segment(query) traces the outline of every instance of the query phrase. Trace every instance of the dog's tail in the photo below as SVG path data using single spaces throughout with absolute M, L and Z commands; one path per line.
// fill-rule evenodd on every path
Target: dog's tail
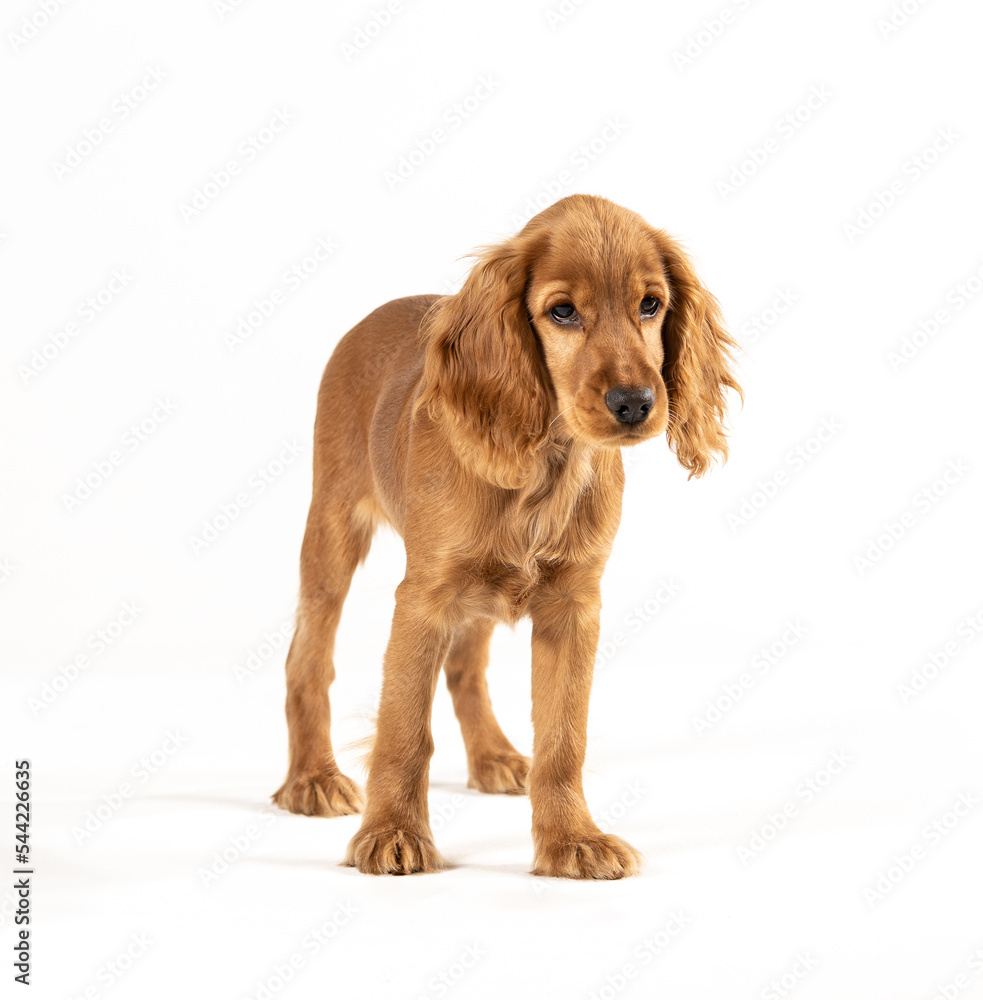
M 343 753 L 353 755 L 363 773 L 367 774 L 370 760 L 377 734 L 377 714 L 373 712 L 363 712 L 355 715 L 365 726 L 367 730 L 365 734 L 346 743 L 341 749 Z

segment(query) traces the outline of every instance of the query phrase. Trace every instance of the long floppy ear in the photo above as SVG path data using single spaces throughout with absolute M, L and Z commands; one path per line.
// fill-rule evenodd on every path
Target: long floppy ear
M 691 472 L 689 478 L 703 476 L 718 453 L 726 461 L 728 450 L 724 427 L 727 388 L 734 389 L 743 398 L 743 393 L 730 370 L 730 353 L 737 345 L 724 329 L 719 305 L 714 297 L 700 282 L 688 257 L 676 240 L 659 230 L 658 240 L 663 260 L 668 270 L 671 289 L 669 307 L 662 328 L 664 353 L 663 374 L 668 393 L 670 411 L 667 438 L 680 463 Z
M 516 238 L 482 253 L 459 293 L 437 301 L 421 327 L 427 345 L 421 403 L 450 436 L 460 459 L 496 485 L 512 489 L 525 485 L 535 464 L 535 451 L 548 432 L 549 401 L 538 343 L 529 322 L 525 301 L 529 250 Z

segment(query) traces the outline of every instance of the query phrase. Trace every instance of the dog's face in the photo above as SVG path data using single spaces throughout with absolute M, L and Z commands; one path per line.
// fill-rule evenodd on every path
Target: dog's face
M 608 449 L 633 444 L 664 432 L 679 461 L 694 475 L 703 475 L 716 454 L 726 456 L 725 389 L 740 390 L 729 369 L 729 352 L 735 345 L 723 328 L 717 302 L 699 281 L 685 252 L 671 236 L 648 225 L 639 215 L 601 198 L 572 194 L 534 217 L 518 235 L 484 252 L 459 293 L 438 301 L 424 322 L 427 351 L 423 398 L 429 412 L 452 432 L 461 454 L 495 484 L 513 489 L 527 481 L 543 441 L 560 437 Z
M 669 418 L 669 398 L 662 372 L 665 357 L 662 328 L 670 304 L 671 288 L 655 232 L 642 226 L 630 227 L 616 239 L 605 233 L 594 233 L 575 223 L 551 235 L 549 246 L 532 264 L 526 300 L 530 321 L 540 344 L 556 402 L 555 428 L 561 424 L 574 437 L 602 446 L 618 447 L 633 444 L 665 432 Z

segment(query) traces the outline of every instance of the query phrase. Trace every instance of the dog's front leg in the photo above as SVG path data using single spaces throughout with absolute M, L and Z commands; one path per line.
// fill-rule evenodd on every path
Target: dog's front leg
M 446 627 L 432 595 L 426 588 L 404 581 L 397 590 L 392 630 L 384 662 L 384 675 L 377 727 L 366 788 L 367 802 L 361 827 L 349 845 L 346 862 L 369 874 L 407 874 L 418 871 L 433 872 L 445 866 L 433 843 L 427 804 L 429 760 L 432 755 L 431 710 L 437 680 L 451 641 L 452 629 Z
M 532 806 L 535 855 L 533 874 L 577 878 L 615 879 L 637 873 L 641 857 L 622 839 L 602 832 L 591 818 L 583 793 L 582 772 L 585 758 L 588 705 L 599 632 L 600 595 L 596 579 L 577 580 L 568 575 L 543 588 L 530 612 L 533 623 L 532 644 L 532 686 L 534 747 L 528 788 Z

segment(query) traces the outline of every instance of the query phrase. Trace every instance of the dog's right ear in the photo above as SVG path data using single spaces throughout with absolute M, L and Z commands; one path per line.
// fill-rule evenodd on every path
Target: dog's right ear
M 528 275 L 528 252 L 517 237 L 482 253 L 458 294 L 437 301 L 422 324 L 426 353 L 421 404 L 448 433 L 460 460 L 493 484 L 512 490 L 527 483 L 535 463 L 535 452 L 548 431 L 550 402 L 538 343 L 528 319 L 525 297 Z

